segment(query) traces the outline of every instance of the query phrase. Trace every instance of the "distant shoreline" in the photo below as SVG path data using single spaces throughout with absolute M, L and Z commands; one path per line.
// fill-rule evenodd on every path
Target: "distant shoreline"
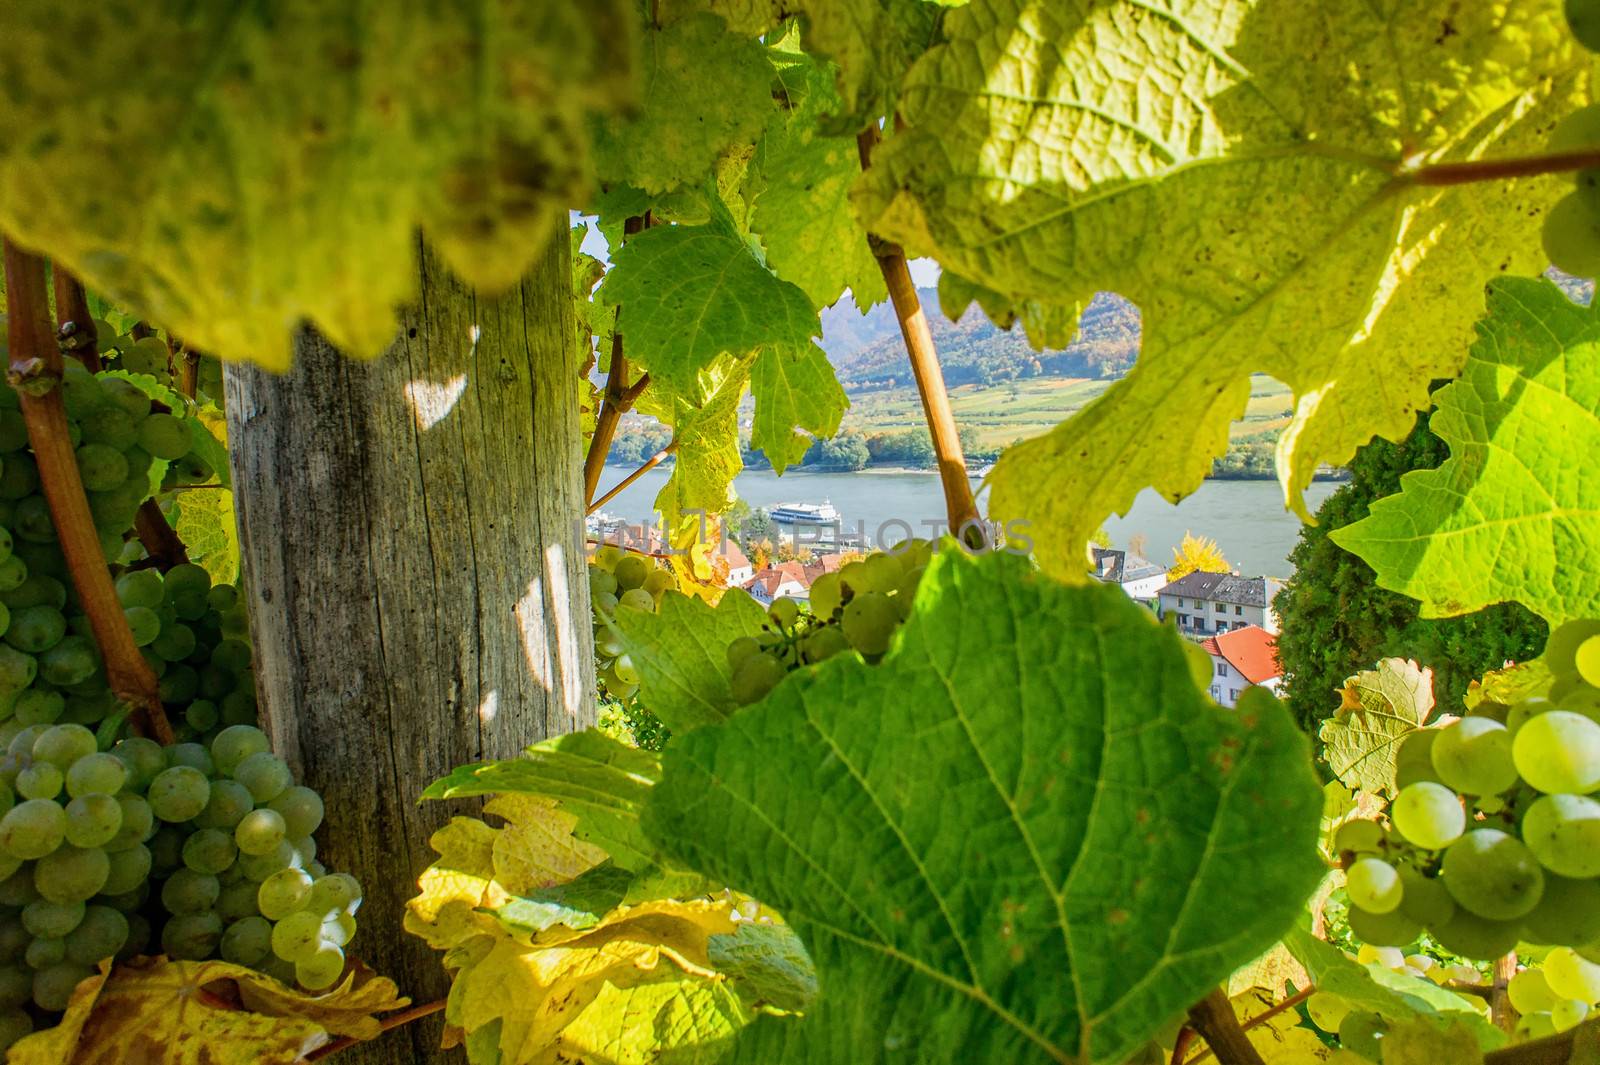
M 933 467 L 912 467 L 870 464 L 858 470 L 849 470 L 834 468 L 791 466 L 786 469 L 783 476 L 796 475 L 830 475 L 849 474 L 900 475 L 911 474 L 937 476 L 939 471 Z M 1207 476 L 1204 480 L 1227 481 L 1277 481 L 1277 473 L 1255 474 L 1240 472 L 1226 472 Z M 1318 471 L 1312 479 L 1319 482 L 1341 482 L 1349 479 L 1349 471 L 1342 469 L 1327 471 Z M 634 464 L 606 462 L 606 468 L 629 472 L 636 468 Z M 771 467 L 744 467 L 751 472 L 771 472 Z M 663 468 L 669 468 L 674 464 L 669 460 L 658 465 Z

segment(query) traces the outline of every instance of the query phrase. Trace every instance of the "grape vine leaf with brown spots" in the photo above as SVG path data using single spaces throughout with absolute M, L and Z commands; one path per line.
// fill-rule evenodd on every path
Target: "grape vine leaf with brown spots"
M 675 735 L 643 817 L 645 830 L 671 856 L 774 907 L 799 934 L 816 966 L 821 993 L 801 1021 L 760 1019 L 740 1038 L 737 1063 L 1121 1061 L 1166 1022 L 1271 945 L 1290 927 L 1324 871 L 1315 850 L 1323 802 L 1305 738 L 1270 693 L 1252 688 L 1237 711 L 1221 710 L 1196 688 L 1178 637 L 1114 587 L 1064 587 L 1011 553 L 972 558 L 951 548 L 928 566 L 910 616 L 879 665 L 845 654 L 789 675 L 766 699 L 716 724 Z

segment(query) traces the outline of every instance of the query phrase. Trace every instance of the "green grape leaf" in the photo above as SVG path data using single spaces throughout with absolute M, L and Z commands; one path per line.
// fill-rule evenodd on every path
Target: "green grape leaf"
M 231 490 L 231 469 L 225 442 L 226 436 L 226 419 L 224 413 L 212 403 L 197 403 L 190 401 L 180 408 L 175 408 L 174 413 L 182 413 L 184 424 L 189 436 L 191 453 L 205 462 L 214 472 L 221 487 Z
M 750 892 L 785 915 L 817 963 L 821 994 L 800 1023 L 758 1021 L 736 1061 L 1009 1063 L 1027 1060 L 1120 1062 L 1164 1023 L 1273 943 L 1292 923 L 1324 871 L 1315 851 L 1322 801 L 1305 738 L 1270 693 L 1252 688 L 1237 711 L 1220 710 L 1196 688 L 1178 636 L 1112 586 L 1066 587 L 1036 572 L 1025 557 L 1000 552 L 975 559 L 951 548 L 929 564 L 909 618 L 879 665 L 842 655 L 788 676 L 767 698 L 715 726 L 675 735 L 644 818 L 650 836 L 693 868 Z
M 559 925 L 572 932 L 582 932 L 599 925 L 605 916 L 622 904 L 634 879 L 633 875 L 610 862 L 604 862 L 569 881 L 537 890 L 526 895 L 516 895 L 494 909 L 494 915 L 505 930 L 528 941 L 538 941 L 537 937 Z
M 769 1006 L 792 1012 L 804 1011 L 816 997 L 817 985 L 815 969 L 798 936 L 787 924 L 742 922 L 736 934 L 712 936 L 709 942 L 708 958 L 712 965 L 736 981 L 752 1006 Z
M 666 24 L 699 12 L 709 11 L 724 18 L 730 32 L 745 36 L 760 36 L 787 18 L 792 6 L 786 0 L 659 0 L 659 16 L 661 23 Z
M 240 548 L 233 493 L 220 485 L 207 485 L 174 492 L 171 506 L 173 530 L 185 546 L 190 561 L 203 567 L 210 574 L 213 584 L 232 584 L 239 578 Z
M 1301 494 L 1321 462 L 1342 463 L 1375 433 L 1401 440 L 1429 400 L 1428 383 L 1457 373 L 1487 276 L 1544 269 L 1537 220 L 1572 184 L 1560 176 L 1439 186 L 1415 180 L 1418 167 L 1543 152 L 1553 122 L 1588 99 L 1590 56 L 1571 39 L 1554 0 L 1514 0 L 1442 10 L 1428 3 L 1324 6 L 1281 0 L 1151 6 L 1142 0 L 1066 6 L 1035 0 L 976 0 L 944 17 L 946 43 L 932 48 L 908 74 L 899 111 L 907 126 L 881 143 L 854 201 L 865 226 L 989 293 L 982 305 L 1059 329 L 1097 290 L 1114 290 L 1142 312 L 1142 352 L 1131 373 L 1054 431 L 1008 450 L 992 472 L 991 518 L 1032 522 L 1043 566 L 1065 579 L 1084 581 L 1083 546 L 1107 514 L 1125 513 L 1147 485 L 1174 502 L 1199 486 L 1228 444 L 1230 422 L 1245 412 L 1251 372 L 1269 373 L 1295 390 L 1297 409 L 1278 446 L 1280 477 L 1290 504 L 1305 515 Z
M 756 257 L 724 209 L 705 226 L 656 226 L 634 236 L 615 253 L 612 268 L 597 293 L 607 304 L 623 307 L 618 323 L 629 357 L 674 391 L 688 396 L 699 393 L 697 377 L 725 353 L 741 358 L 766 344 L 799 348 L 821 333 L 817 314 L 803 290 L 774 276 Z
M 1506 1035 L 1481 1015 L 1469 1000 L 1426 979 L 1391 971 L 1376 963 L 1364 965 L 1302 928 L 1296 927 L 1284 937 L 1284 943 L 1306 970 L 1316 988 L 1342 996 L 1356 1008 L 1377 1012 L 1395 1024 L 1421 1016 L 1458 1022 L 1471 1031 L 1482 1049 L 1494 1049 L 1506 1041 Z
M 824 352 L 812 343 L 797 351 L 766 347 L 755 360 L 750 389 L 755 399 L 751 444 L 765 454 L 778 474 L 801 460 L 815 438 L 830 438 L 838 429 L 849 401 Z M 800 427 L 810 434 L 795 432 Z
M 1341 692 L 1342 702 L 1335 714 L 1324 721 L 1319 732 L 1327 762 L 1337 779 L 1350 789 L 1392 795 L 1395 791 L 1396 754 L 1402 740 L 1411 732 L 1422 727 L 1433 707 L 1432 671 L 1402 658 L 1385 658 L 1374 669 L 1361 672 L 1347 679 Z
M 749 594 L 739 589 L 728 589 L 714 607 L 699 598 L 667 590 L 655 613 L 619 608 L 613 622 L 640 677 L 639 701 L 675 733 L 723 721 L 739 709 L 728 688 L 731 674 L 726 655 L 727 646 L 738 637 L 762 635 L 767 613 Z
M 836 124 L 840 131 L 852 134 L 893 113 L 900 84 L 909 67 L 936 41 L 943 5 L 916 0 L 802 0 L 798 5 L 806 15 L 805 43 L 809 49 L 834 61 L 838 66 L 838 86 L 845 108 Z
M 1420 600 L 1424 618 L 1468 613 L 1494 602 L 1517 600 L 1555 627 L 1567 620 L 1600 616 L 1600 576 L 1591 561 L 1600 550 L 1600 483 L 1587 472 L 1600 441 L 1600 327 L 1596 310 L 1571 303 L 1556 285 L 1543 279 L 1501 278 L 1489 285 L 1488 308 L 1460 378 L 1438 391 L 1430 428 L 1450 446 L 1451 457 L 1435 470 L 1414 472 L 1402 478 L 1400 493 L 1375 501 L 1366 518 L 1329 534 L 1336 543 L 1373 566 L 1380 585 Z
M 739 409 L 755 358 L 749 357 L 737 360 L 720 360 L 716 371 L 700 375 L 705 382 L 716 382 L 702 402 L 691 404 L 680 396 L 674 402 L 671 417 L 662 419 L 671 426 L 677 446 L 672 473 L 654 500 L 666 528 L 677 528 L 686 517 L 704 527 L 704 515 L 719 514 L 728 508 L 734 498 L 732 482 L 744 465 L 739 444 Z M 668 392 L 656 400 L 664 402 Z
M 769 91 L 774 70 L 758 42 L 729 32 L 722 18 L 700 13 L 643 33 L 641 107 L 629 117 L 603 117 L 595 123 L 595 165 L 603 180 L 629 183 L 650 194 L 702 182 L 719 155 L 733 146 L 752 142 L 758 137 L 774 104 Z
M 308 319 L 347 353 L 374 356 L 394 337 L 394 308 L 416 291 L 418 227 L 467 281 L 489 290 L 514 284 L 590 186 L 588 127 L 591 114 L 619 110 L 636 100 L 638 15 L 631 0 L 567 0 L 497 7 L 470 19 L 450 5 L 421 11 L 381 4 L 334 17 L 325 4 L 294 0 L 274 5 L 269 16 L 227 4 L 104 3 L 76 10 L 70 33 L 63 31 L 61 7 L 46 0 L 17 0 L 5 15 L 6 60 L 0 109 L 0 227 L 21 243 L 51 255 L 104 296 L 173 331 L 200 350 L 282 369 L 290 361 L 292 324 Z
M 634 872 L 656 866 L 659 852 L 644 838 L 639 822 L 641 809 L 660 777 L 659 754 L 625 745 L 593 729 L 547 739 L 531 747 L 519 758 L 464 765 L 429 785 L 422 795 L 423 799 L 445 799 L 488 794 L 532 795 L 554 801 L 561 810 L 577 819 L 572 835 L 605 851 L 617 866 Z

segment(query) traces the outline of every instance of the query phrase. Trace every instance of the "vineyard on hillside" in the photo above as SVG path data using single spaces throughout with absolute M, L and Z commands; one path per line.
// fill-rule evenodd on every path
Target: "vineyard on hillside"
M 1600 488 L 1600 315 L 1583 280 L 1600 275 L 1600 2 L 1586 0 L 1309 5 L 1281 0 L 522 0 L 455 6 L 15 0 L 0 10 L 0 323 L 0 1047 L 13 1065 L 468 1061 L 476 1065 L 1202 1065 L 1580 1065 L 1600 1042 Z M 1089 570 L 1087 545 L 1146 488 L 1180 500 L 1240 442 L 1235 473 L 1274 471 L 1293 512 L 1319 470 L 1356 465 L 1282 599 L 1292 707 L 1253 682 L 1218 706 L 1220 669 L 1205 646 Z M 750 519 L 732 487 L 748 461 L 784 473 L 814 455 L 840 466 L 927 459 L 940 476 L 946 524 L 793 561 L 795 595 L 724 545 L 724 526 Z M 668 459 L 652 529 L 602 524 L 601 507 Z M 966 465 L 1000 416 L 1038 415 L 975 491 Z M 1092 377 L 1065 418 L 1032 410 L 1041 377 Z M 897 418 L 893 437 L 852 431 L 846 385 Z M 819 344 L 824 315 L 860 342 L 841 372 Z M 1216 543 L 1188 540 L 1190 563 L 1225 572 Z M 638 468 L 619 478 L 605 461 L 626 434 Z M 911 261 L 937 263 L 937 292 L 916 288 Z

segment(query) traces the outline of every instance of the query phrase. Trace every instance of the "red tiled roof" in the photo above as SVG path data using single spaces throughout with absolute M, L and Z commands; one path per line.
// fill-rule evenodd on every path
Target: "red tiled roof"
M 736 542 L 730 538 L 722 541 L 718 549 L 712 556 L 726 560 L 731 570 L 737 569 L 749 566 L 751 562 Z
M 782 584 L 791 581 L 797 582 L 803 587 L 809 588 L 811 582 L 802 564 L 796 561 L 787 561 L 770 566 L 756 573 L 743 587 L 750 589 L 760 585 L 768 595 L 775 595 L 778 587 Z
M 1282 670 L 1276 656 L 1275 637 L 1259 626 L 1252 625 L 1239 628 L 1205 639 L 1201 645 L 1210 654 L 1224 659 L 1237 670 L 1244 679 L 1253 684 L 1260 684 L 1281 676 Z

